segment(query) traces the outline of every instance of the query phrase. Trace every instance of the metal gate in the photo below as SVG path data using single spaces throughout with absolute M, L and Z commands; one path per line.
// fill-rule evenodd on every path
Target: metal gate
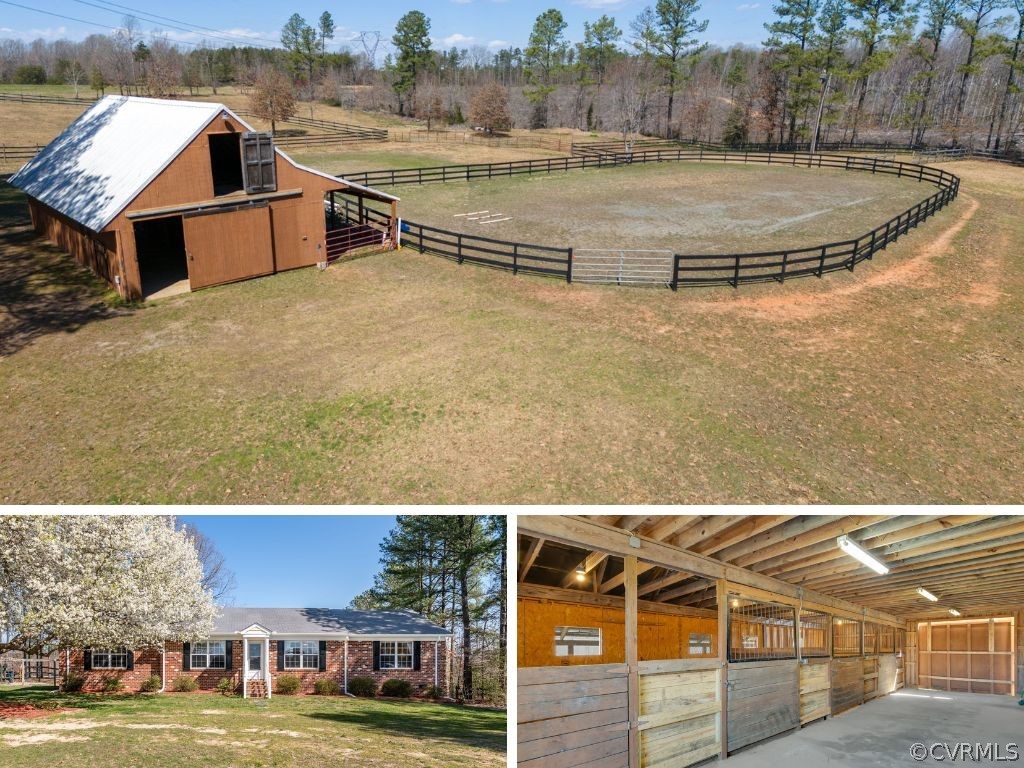
M 671 285 L 674 275 L 674 252 L 666 250 L 609 249 L 591 249 L 573 248 L 572 276 L 573 282 L 627 285 Z

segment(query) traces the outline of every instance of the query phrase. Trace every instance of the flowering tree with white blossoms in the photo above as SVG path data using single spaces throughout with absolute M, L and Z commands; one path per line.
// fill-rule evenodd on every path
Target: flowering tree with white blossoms
M 210 635 L 217 610 L 209 591 L 202 586 L 203 568 L 187 531 L 175 528 L 173 518 L 149 516 L 66 515 L 62 516 L 0 516 L 0 630 L 0 652 L 13 649 L 37 654 L 45 648 L 97 646 L 134 648 L 169 641 L 184 641 Z

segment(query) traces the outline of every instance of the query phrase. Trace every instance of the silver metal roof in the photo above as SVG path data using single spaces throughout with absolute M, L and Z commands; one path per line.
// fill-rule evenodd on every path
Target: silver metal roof
M 447 630 L 411 611 L 372 611 L 348 609 L 225 607 L 215 623 L 214 634 L 235 634 L 254 624 L 258 624 L 275 634 L 388 635 L 450 635 Z
M 154 179 L 201 131 L 209 122 L 227 108 L 221 104 L 119 96 L 112 95 L 99 100 L 11 178 L 10 183 L 57 211 L 95 231 L 100 231 Z

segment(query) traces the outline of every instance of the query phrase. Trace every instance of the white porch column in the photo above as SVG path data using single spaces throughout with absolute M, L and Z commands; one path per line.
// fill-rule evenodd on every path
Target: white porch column
M 344 684 L 343 689 L 346 694 L 348 694 L 348 637 L 346 637 L 344 641 L 344 651 L 343 672 Z
M 272 683 L 270 675 L 270 641 L 268 637 L 265 641 L 263 667 L 264 665 L 264 677 L 266 696 L 268 700 L 272 697 Z
M 247 680 L 248 654 L 248 638 L 243 637 L 242 671 L 243 683 L 243 699 L 248 698 Z
M 439 641 L 435 639 L 434 658 L 434 685 L 435 689 L 439 687 L 438 659 Z

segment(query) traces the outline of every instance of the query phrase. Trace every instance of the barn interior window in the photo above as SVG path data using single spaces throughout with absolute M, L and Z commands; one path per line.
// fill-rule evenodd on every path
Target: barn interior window
M 92 669 L 127 669 L 127 650 L 124 648 L 117 649 L 94 649 L 92 652 Z
M 247 132 L 242 135 L 243 162 L 245 191 L 249 194 L 276 191 L 277 187 L 272 136 L 270 132 Z
M 709 634 L 689 633 L 689 655 L 710 655 L 714 653 L 713 646 L 713 636 Z
M 210 642 L 201 642 L 192 644 L 191 651 L 191 669 L 224 669 L 226 666 L 225 641 L 212 641 Z
M 729 661 L 795 658 L 795 607 L 780 604 L 744 599 L 730 595 L 729 604 L 729 624 L 730 630 Z
M 800 645 L 802 657 L 826 657 L 830 655 L 831 625 L 831 618 L 829 614 L 810 610 L 800 610 Z
M 833 622 L 833 657 L 861 656 L 861 635 L 860 622 L 855 620 L 840 618 L 835 618 Z
M 555 656 L 592 656 L 601 655 L 601 628 L 577 627 L 560 626 L 555 628 Z
M 208 135 L 214 195 L 222 195 L 240 191 L 244 189 L 240 134 L 236 133 L 218 133 Z
M 412 669 L 414 664 L 413 659 L 413 643 L 406 641 L 381 641 L 380 646 L 380 669 Z

